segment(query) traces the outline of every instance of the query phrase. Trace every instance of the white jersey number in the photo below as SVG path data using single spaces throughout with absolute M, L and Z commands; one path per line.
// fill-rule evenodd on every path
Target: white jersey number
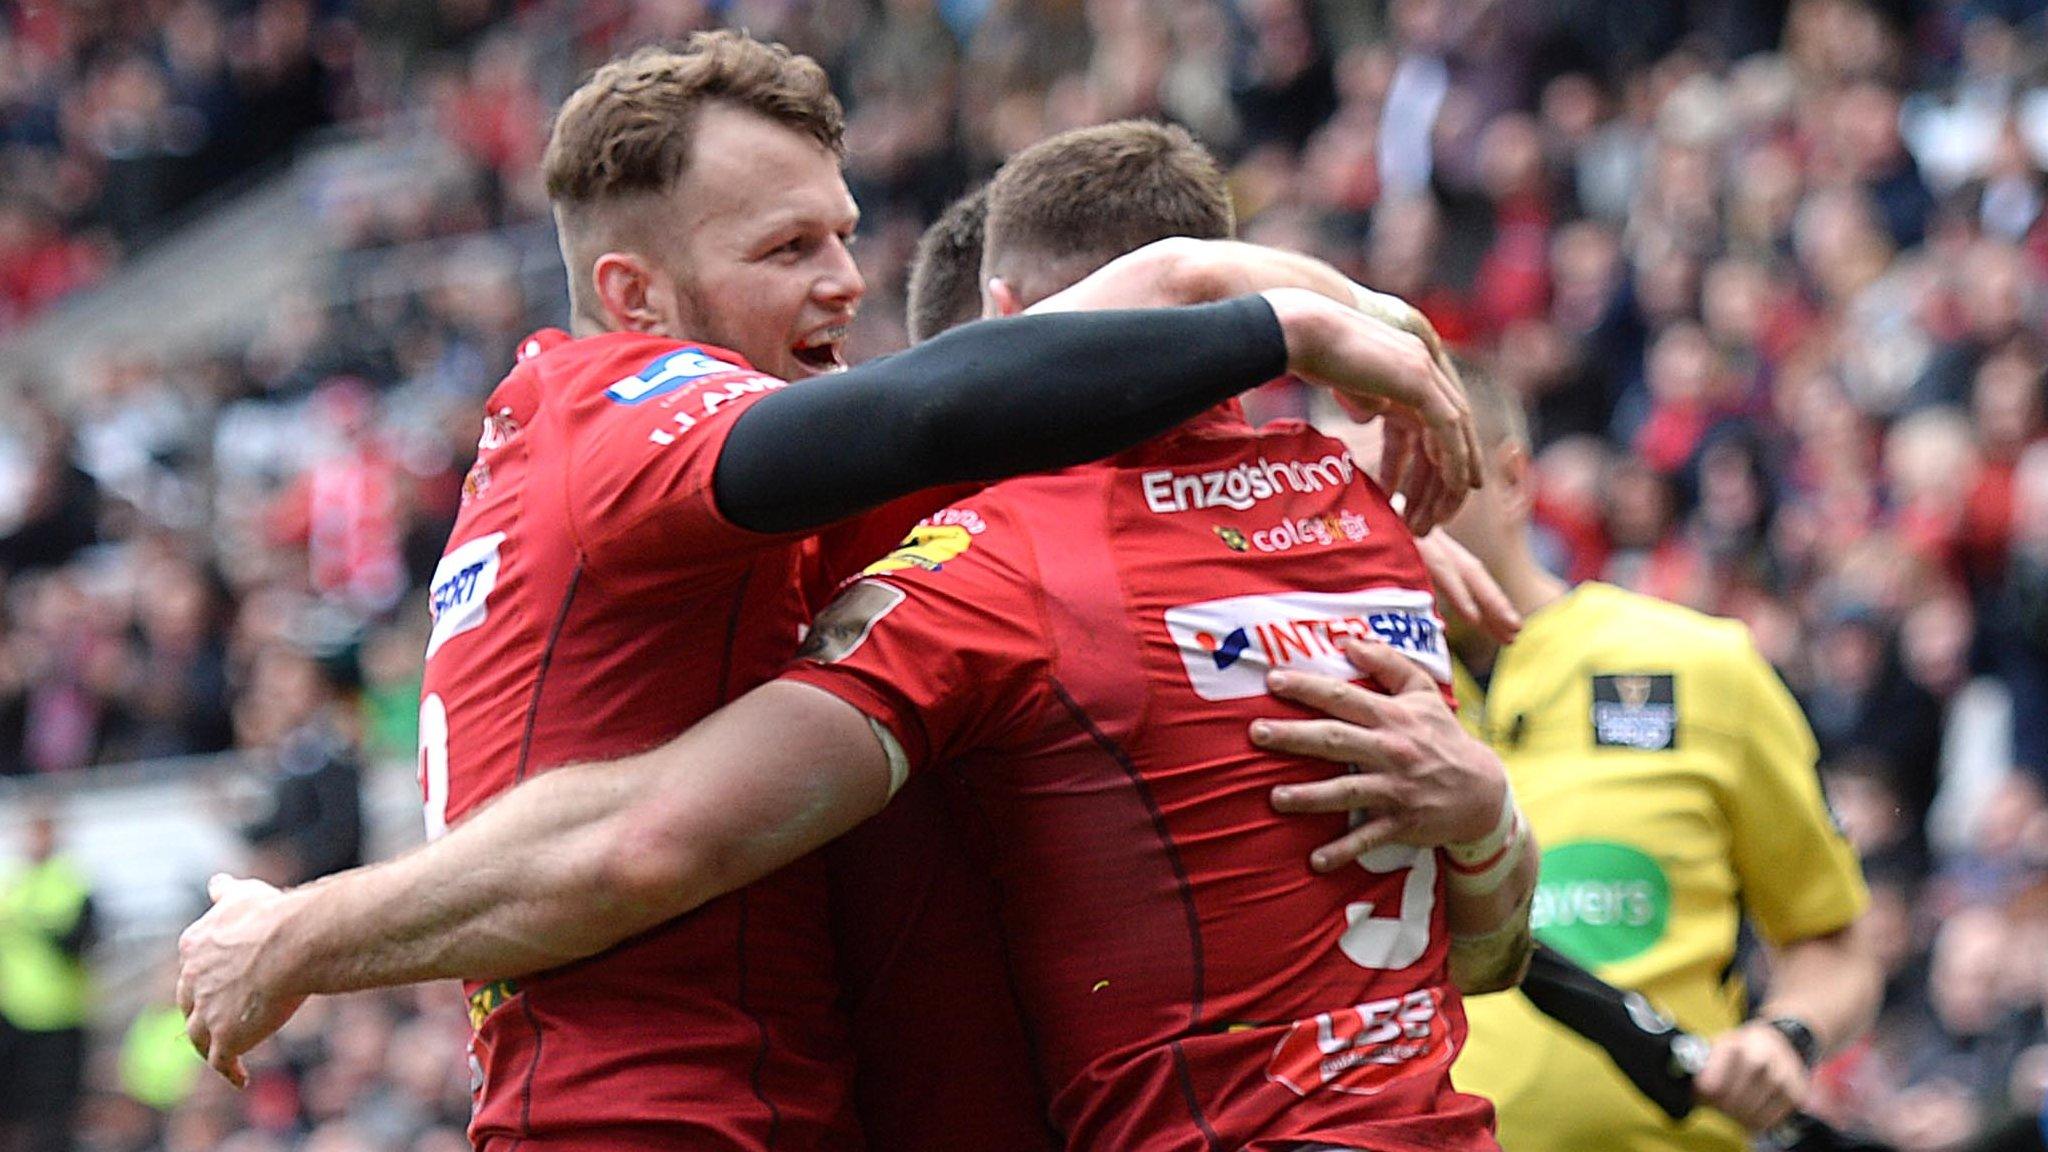
M 447 831 L 447 810 L 449 795 L 448 717 L 444 702 L 436 692 L 422 698 L 418 725 L 420 786 L 423 794 L 426 838 L 432 841 Z
M 1367 853 L 1357 862 L 1369 872 L 1383 876 L 1406 871 L 1398 916 L 1374 916 L 1375 904 L 1369 900 L 1350 903 L 1345 909 L 1348 926 L 1338 945 L 1346 957 L 1363 968 L 1394 971 L 1415 964 L 1428 950 L 1438 871 L 1435 850 L 1390 843 Z

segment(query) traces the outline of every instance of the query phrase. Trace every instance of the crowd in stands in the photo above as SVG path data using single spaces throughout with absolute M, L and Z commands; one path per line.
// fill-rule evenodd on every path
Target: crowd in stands
M 1244 236 L 1320 254 L 1372 286 L 1407 297 L 1526 401 L 1538 445 L 1544 554 L 1571 579 L 1605 579 L 1746 621 L 1809 712 L 1837 816 L 1865 859 L 1891 981 L 1878 1031 L 1825 1068 L 1820 1113 L 1913 1152 L 1960 1149 L 2042 1109 L 2048 1062 L 2048 52 L 2041 0 L 1579 0 L 1538 6 L 1471 0 L 759 0 L 566 3 L 487 0 L 83 0 L 0 6 L 0 333 L 111 270 L 188 204 L 336 122 L 458 158 L 421 180 L 337 176 L 321 201 L 333 257 L 272 309 L 255 341 L 169 361 L 132 346 L 102 350 L 84 390 L 28 389 L 0 435 L 0 774 L 42 777 L 111 762 L 240 750 L 277 765 L 279 811 L 251 826 L 269 876 L 297 880 L 352 861 L 331 797 L 358 758 L 410 760 L 427 577 L 454 516 L 484 397 L 527 330 L 565 318 L 535 166 L 551 104 L 612 50 L 725 21 L 826 62 L 850 110 L 848 174 L 865 212 L 859 255 L 871 289 L 850 350 L 859 359 L 901 346 L 903 269 L 922 224 L 1008 153 L 1054 130 L 1134 114 L 1184 122 L 1227 161 Z M 466 1096 L 459 997 L 444 988 L 344 999 L 302 1012 L 240 1095 L 205 1076 L 170 1094 L 123 1088 L 116 1045 L 97 1055 L 85 1146 L 110 1149 L 458 1149 Z M 1306 412 L 1307 396 L 1277 387 L 1255 398 L 1262 415 Z

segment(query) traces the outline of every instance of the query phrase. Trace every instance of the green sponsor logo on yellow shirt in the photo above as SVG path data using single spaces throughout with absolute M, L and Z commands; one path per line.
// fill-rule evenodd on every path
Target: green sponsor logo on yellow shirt
M 1543 852 L 1539 881 L 1532 906 L 1531 925 L 1538 938 L 1582 964 L 1601 965 L 1628 959 L 1648 951 L 1664 936 L 1671 904 L 1669 882 L 1654 859 L 1633 847 L 1612 842 L 1584 841 L 1562 844 Z

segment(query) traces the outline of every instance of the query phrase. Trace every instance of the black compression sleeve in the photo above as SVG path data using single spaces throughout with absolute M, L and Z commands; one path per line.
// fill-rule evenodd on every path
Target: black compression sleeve
M 794 386 L 762 399 L 736 419 L 715 467 L 714 494 L 721 512 L 738 526 L 763 533 L 808 530 L 927 487 L 1062 468 L 1108 455 L 1152 438 L 1205 409 L 1285 372 L 1287 356 L 1282 326 L 1263 297 L 1249 296 L 1193 307 L 1023 316 L 968 325 L 907 351 L 835 376 Z

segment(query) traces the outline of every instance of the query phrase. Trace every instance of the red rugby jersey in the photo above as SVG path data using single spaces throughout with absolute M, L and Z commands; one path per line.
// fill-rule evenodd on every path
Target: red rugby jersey
M 1414 542 L 1381 493 L 1335 442 L 1294 425 L 1255 434 L 1229 407 L 1110 462 L 1001 484 L 935 515 L 814 622 L 806 660 L 784 674 L 835 693 L 891 726 L 918 769 L 944 761 L 981 821 L 972 838 L 987 846 L 1012 976 L 1058 1128 L 1075 1150 L 1279 1148 L 1304 1140 L 1398 1152 L 1492 1147 L 1490 1106 L 1452 1090 L 1447 1070 L 1463 1034 L 1462 1006 L 1448 979 L 1442 884 L 1436 853 L 1395 847 L 1329 877 L 1311 872 L 1307 854 L 1341 830 L 1342 818 L 1279 817 L 1267 803 L 1271 785 L 1323 777 L 1328 766 L 1263 755 L 1245 740 L 1246 722 L 1284 706 L 1264 695 L 1264 671 L 1283 666 L 1354 676 L 1338 645 L 1344 636 L 1378 636 L 1449 681 L 1448 654 Z
M 798 539 L 752 534 L 723 520 L 712 501 L 712 470 L 735 416 L 784 382 L 752 371 L 732 352 L 625 332 L 578 340 L 551 331 L 525 341 L 520 362 L 490 397 L 480 450 L 449 545 L 435 574 L 421 716 L 421 772 L 430 834 L 531 774 L 566 763 L 617 757 L 661 743 L 775 672 L 793 654 L 804 615 Z M 858 1147 L 847 1102 L 851 1066 L 837 1012 L 821 863 L 809 859 L 585 961 L 472 992 L 476 1101 L 471 1134 L 480 1147 L 797 1150 Z
M 959 836 L 935 774 L 904 787 L 884 810 L 823 850 L 829 878 L 830 919 L 844 1011 L 853 1037 L 855 1113 L 871 1147 L 892 1152 L 1059 1152 L 1000 950 L 992 890 Z M 889 552 L 924 518 L 981 490 L 981 484 L 965 484 L 908 496 L 820 533 L 805 544 L 807 599 L 815 611 L 830 603 L 838 588 Z

